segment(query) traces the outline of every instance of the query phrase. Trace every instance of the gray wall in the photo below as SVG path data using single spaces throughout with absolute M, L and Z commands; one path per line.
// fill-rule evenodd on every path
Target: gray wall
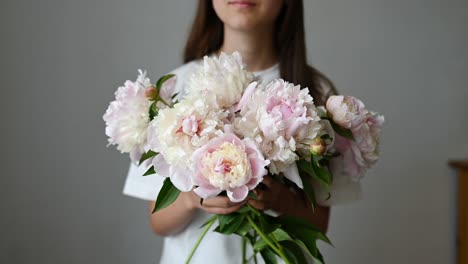
M 0 263 L 154 263 L 160 251 L 161 240 L 150 233 L 147 218 L 147 203 L 121 195 L 129 159 L 112 148 L 107 148 L 102 115 L 115 90 L 124 80 L 135 78 L 137 68 L 146 68 L 154 79 L 180 64 L 182 47 L 193 13 L 194 1 L 42 0 L 3 0 L 0 4 L 1 68 L 2 92 L 0 108 L 2 157 L 1 162 L 3 172 L 0 178 Z M 341 92 L 362 98 L 370 108 L 386 113 L 387 123 L 384 133 L 382 161 L 364 179 L 364 198 L 361 202 L 333 208 L 329 234 L 336 248 L 322 246 L 328 263 L 336 264 L 389 263 L 451 263 L 454 245 L 454 173 L 446 165 L 447 159 L 468 157 L 468 108 L 465 103 L 468 98 L 468 2 L 464 0 L 354 0 L 305 0 L 309 59 L 335 81 Z

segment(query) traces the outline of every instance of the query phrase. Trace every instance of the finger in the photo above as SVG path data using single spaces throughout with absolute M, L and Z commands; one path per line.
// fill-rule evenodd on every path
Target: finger
M 259 210 L 265 210 L 269 209 L 266 203 L 264 202 L 266 201 L 258 200 L 249 200 L 248 203 L 255 208 Z
M 257 189 L 254 189 L 253 192 L 254 193 L 256 197 L 255 198 L 251 198 L 248 200 L 262 200 L 264 199 L 265 191 Z
M 266 175 L 263 179 L 262 183 L 264 184 L 268 187 L 269 187 L 273 184 L 273 180 L 270 176 Z
M 208 208 L 208 207 L 212 207 L 229 208 L 237 205 L 240 203 L 235 203 L 229 200 L 229 198 L 224 196 L 215 196 L 217 197 L 212 197 L 205 200 L 203 202 L 202 206 Z
M 237 204 L 234 206 L 228 208 L 216 207 L 202 207 L 203 210 L 209 213 L 216 214 L 229 214 L 237 211 L 244 206 L 246 202 L 242 202 L 242 203 Z
M 253 199 L 253 200 L 268 201 L 272 199 L 276 193 L 276 192 L 272 191 L 274 190 L 269 189 L 267 190 L 254 190 L 255 196 L 256 194 L 256 199 Z

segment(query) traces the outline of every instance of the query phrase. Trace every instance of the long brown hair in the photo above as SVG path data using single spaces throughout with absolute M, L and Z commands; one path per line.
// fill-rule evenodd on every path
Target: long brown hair
M 287 3 L 283 7 L 275 23 L 275 47 L 279 60 L 280 74 L 282 78 L 288 81 L 308 88 L 316 103 L 322 105 L 330 95 L 336 94 L 336 90 L 331 80 L 315 68 L 307 64 L 307 55 L 305 41 L 303 11 L 303 0 L 285 0 Z M 212 0 L 199 0 L 197 12 L 185 47 L 184 56 L 184 63 L 194 60 L 199 59 L 208 54 L 214 53 L 220 49 L 223 43 L 224 26 L 222 21 L 218 17 L 212 5 Z

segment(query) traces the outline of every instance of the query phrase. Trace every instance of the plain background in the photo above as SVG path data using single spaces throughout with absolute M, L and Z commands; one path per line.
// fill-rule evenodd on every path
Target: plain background
M 148 226 L 147 203 L 121 194 L 129 162 L 128 157 L 119 153 L 112 147 L 107 148 L 102 116 L 117 87 L 127 79 L 135 79 L 139 68 L 148 69 L 153 80 L 181 64 L 181 53 L 189 26 L 193 18 L 195 1 L 183 0 L 160 1 L 152 0 L 127 1 L 119 0 L 2 0 L 0 4 L 1 88 L 0 118 L 1 122 L 0 263 L 157 263 L 162 240 L 151 233 Z M 363 180 L 364 194 L 361 202 L 333 208 L 329 235 L 336 247 L 322 246 L 328 264 L 454 263 L 455 172 L 447 166 L 448 159 L 468 158 L 468 0 L 305 0 L 306 25 L 309 60 L 333 79 L 341 92 L 359 97 L 371 108 L 385 114 L 387 122 L 384 131 L 381 162 Z

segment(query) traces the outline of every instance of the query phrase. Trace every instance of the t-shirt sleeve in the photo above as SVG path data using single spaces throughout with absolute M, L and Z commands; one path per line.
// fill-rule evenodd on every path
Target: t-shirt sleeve
M 142 165 L 138 166 L 131 162 L 129 169 L 123 191 L 124 194 L 133 197 L 145 200 L 151 201 L 155 201 L 159 192 L 162 187 L 165 178 L 157 174 L 152 175 L 144 176 L 143 175 L 147 170 L 149 166 Z

